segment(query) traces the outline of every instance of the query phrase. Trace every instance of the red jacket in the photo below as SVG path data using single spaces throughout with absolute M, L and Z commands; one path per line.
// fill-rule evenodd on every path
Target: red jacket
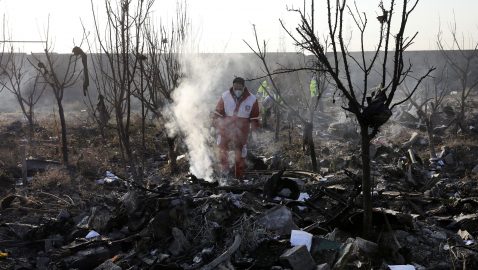
M 234 95 L 232 87 L 228 91 L 224 92 L 217 104 L 215 114 L 215 127 L 219 130 L 219 134 L 224 137 L 239 141 L 243 144 L 246 144 L 250 128 L 255 129 L 259 127 L 259 123 L 260 113 L 257 98 L 249 92 L 246 87 L 242 96 L 239 99 Z

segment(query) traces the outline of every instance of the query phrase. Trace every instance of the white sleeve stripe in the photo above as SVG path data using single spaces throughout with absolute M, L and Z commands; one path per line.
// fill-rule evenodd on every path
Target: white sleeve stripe
M 225 115 L 220 114 L 220 113 L 216 111 L 214 112 L 216 115 L 223 116 Z
M 259 117 L 253 117 L 255 118 L 250 118 L 250 120 L 259 120 L 261 118 Z

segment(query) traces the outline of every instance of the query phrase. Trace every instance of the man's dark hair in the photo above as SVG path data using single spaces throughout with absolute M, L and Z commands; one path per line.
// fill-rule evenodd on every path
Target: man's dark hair
M 235 83 L 238 83 L 244 86 L 245 84 L 245 80 L 241 77 L 236 77 L 235 79 L 234 77 L 233 84 Z

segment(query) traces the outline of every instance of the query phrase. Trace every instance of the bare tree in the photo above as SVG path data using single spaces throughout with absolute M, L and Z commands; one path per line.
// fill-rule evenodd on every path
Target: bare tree
M 429 150 L 431 159 L 437 157 L 435 149 L 435 124 L 436 119 L 440 113 L 440 109 L 446 96 L 449 94 L 449 84 L 448 71 L 445 66 L 441 71 L 440 75 L 432 79 L 428 78 L 423 87 L 420 87 L 419 91 L 416 95 L 409 99 L 409 103 L 414 107 L 421 122 L 425 123 L 427 134 L 429 141 Z M 411 96 L 411 89 L 404 82 L 403 87 L 404 94 L 407 96 Z
M 153 115 L 164 123 L 170 120 L 163 113 L 164 106 L 173 102 L 173 93 L 178 87 L 184 75 L 183 68 L 180 57 L 183 52 L 189 32 L 190 24 L 186 10 L 186 4 L 177 4 L 176 16 L 168 27 L 162 23 L 157 30 L 149 20 L 144 26 L 146 55 L 141 59 L 140 66 L 145 83 L 141 80 L 137 88 L 142 90 L 135 94 Z M 177 135 L 172 135 L 168 134 L 167 137 L 170 166 L 172 172 L 177 172 L 176 157 L 176 145 Z M 143 123 L 145 116 L 143 107 Z
M 0 75 L 0 79 L 4 80 L 3 79 L 4 75 L 6 75 L 6 73 L 5 72 L 8 61 L 6 61 L 4 56 L 6 48 L 6 43 L 5 41 L 7 40 L 6 35 L 7 37 L 6 28 L 6 22 L 5 15 L 3 16 L 3 20 L 2 37 L 4 42 L 2 42 L 0 50 L 0 71 L 1 71 Z M 0 93 L 4 90 L 5 86 L 4 85 L 0 85 Z
M 67 131 L 65 115 L 62 100 L 63 102 L 64 93 L 65 89 L 69 88 L 76 84 L 77 81 L 82 72 L 77 72 L 77 63 L 78 57 L 73 54 L 70 55 L 66 64 L 61 62 L 60 57 L 52 52 L 52 46 L 49 42 L 49 31 L 47 27 L 46 36 L 46 40 L 44 52 L 42 55 L 33 55 L 33 60 L 28 59 L 31 65 L 40 73 L 44 83 L 45 83 L 49 86 L 53 93 L 58 107 L 58 112 L 60 120 L 61 128 L 62 155 L 64 164 L 68 165 L 68 154 Z
M 299 14 L 301 20 L 294 34 L 281 22 L 284 29 L 294 41 L 298 48 L 312 54 L 317 65 L 308 68 L 323 71 L 334 85 L 342 97 L 344 102 L 342 108 L 354 115 L 360 127 L 361 137 L 362 182 L 364 216 L 363 223 L 364 236 L 369 238 L 372 221 L 372 210 L 370 156 L 369 150 L 370 142 L 379 131 L 380 127 L 389 120 L 395 106 L 406 101 L 409 97 L 394 103 L 394 96 L 399 86 L 411 71 L 411 64 L 405 64 L 403 54 L 416 37 L 417 33 L 410 37 L 405 37 L 405 30 L 410 15 L 418 4 L 418 0 L 414 1 L 404 0 L 402 6 L 398 22 L 398 31 L 392 35 L 391 26 L 394 18 L 396 5 L 395 0 L 391 0 L 387 10 L 381 1 L 379 6 L 383 15 L 379 16 L 378 42 L 370 57 L 367 56 L 365 48 L 365 33 L 368 22 L 367 14 L 359 12 L 357 5 L 349 6 L 346 0 L 326 1 L 328 33 L 315 33 L 312 23 L 315 13 L 307 14 L 302 10 L 292 10 Z M 360 51 L 358 58 L 347 49 L 348 41 L 344 36 L 345 18 L 348 14 L 355 24 L 360 36 Z M 370 93 L 370 75 L 372 71 L 377 71 L 380 75 L 381 86 L 380 91 Z M 362 78 L 361 84 L 353 80 L 351 68 L 354 64 L 358 67 Z M 415 92 L 418 86 L 431 72 L 433 68 L 418 78 L 414 87 L 412 87 L 411 94 Z M 390 67 L 392 76 L 387 76 L 387 71 Z M 392 40 L 395 48 L 390 49 Z M 326 52 L 330 47 L 331 53 Z M 381 53 L 382 58 L 378 57 Z
M 466 122 L 466 114 L 469 108 L 469 100 L 470 94 L 476 91 L 478 84 L 478 75 L 476 70 L 476 66 L 478 63 L 478 42 L 471 41 L 469 45 L 471 49 L 466 49 L 465 39 L 458 35 L 456 25 L 456 21 L 450 28 L 451 44 L 446 42 L 443 37 L 443 32 L 440 30 L 437 36 L 437 45 L 448 65 L 457 76 L 460 84 L 458 91 L 459 95 L 457 100 L 458 104 L 457 113 L 456 117 L 454 121 L 457 127 L 463 131 L 467 131 Z
M 23 113 L 29 124 L 29 138 L 32 139 L 34 128 L 34 108 L 46 89 L 46 84 L 39 84 L 40 74 L 34 71 L 34 72 L 25 68 L 25 54 L 15 54 L 13 47 L 12 47 L 8 56 L 7 62 L 5 67 L 3 67 L 3 73 L 7 79 L 1 81 L 0 84 L 11 93 L 14 95 Z M 31 73 L 37 73 L 33 77 Z
M 143 52 L 143 43 L 144 39 L 143 30 L 153 4 L 154 0 L 139 1 L 125 0 L 112 1 L 110 0 L 105 0 L 106 18 L 107 19 L 104 30 L 100 29 L 98 17 L 94 9 L 93 0 L 91 3 L 95 26 L 95 32 L 99 48 L 104 55 L 97 58 L 97 64 L 100 70 L 100 76 L 102 76 L 103 94 L 107 103 L 111 104 L 113 108 L 122 157 L 125 167 L 130 164 L 134 178 L 139 175 L 136 166 L 136 158 L 133 153 L 130 138 L 131 112 L 131 104 L 133 95 L 137 90 L 135 87 L 135 81 L 140 74 L 140 65 Z
M 105 95 L 107 94 L 108 87 L 107 80 L 103 79 L 102 72 L 108 69 L 104 65 L 106 64 L 101 53 L 93 54 L 90 53 L 90 57 L 92 65 L 92 70 L 88 70 L 88 77 L 84 77 L 89 79 L 90 75 L 94 75 L 92 80 L 96 89 L 97 97 L 92 95 L 92 91 L 86 91 L 82 102 L 87 106 L 88 110 L 89 116 L 98 127 L 100 131 L 103 140 L 106 140 L 106 131 L 113 109 L 112 103 L 105 99 Z M 83 33 L 85 37 L 85 41 L 88 51 L 92 51 L 92 41 L 88 37 L 89 35 L 82 21 Z M 96 105 L 93 100 L 97 99 Z

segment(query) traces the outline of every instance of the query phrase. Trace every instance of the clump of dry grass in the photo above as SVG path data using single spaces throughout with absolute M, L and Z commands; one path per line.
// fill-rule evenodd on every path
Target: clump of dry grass
M 72 180 L 71 177 L 65 169 L 54 168 L 37 174 L 34 178 L 32 182 L 32 188 L 38 189 L 42 188 L 65 187 L 71 185 Z
M 261 225 L 256 222 L 256 218 L 252 216 L 248 216 L 245 213 L 240 217 L 236 221 L 234 225 L 234 231 L 242 236 L 241 250 L 255 250 L 258 246 L 262 240 L 271 238 L 273 235 L 272 233 L 267 231 L 264 226 Z
M 16 149 L 9 146 L 7 147 L 0 146 L 0 158 L 1 156 L 0 164 L 0 168 L 8 168 L 15 167 L 20 160 L 21 162 L 19 151 Z M 16 146 L 13 142 L 12 145 Z

